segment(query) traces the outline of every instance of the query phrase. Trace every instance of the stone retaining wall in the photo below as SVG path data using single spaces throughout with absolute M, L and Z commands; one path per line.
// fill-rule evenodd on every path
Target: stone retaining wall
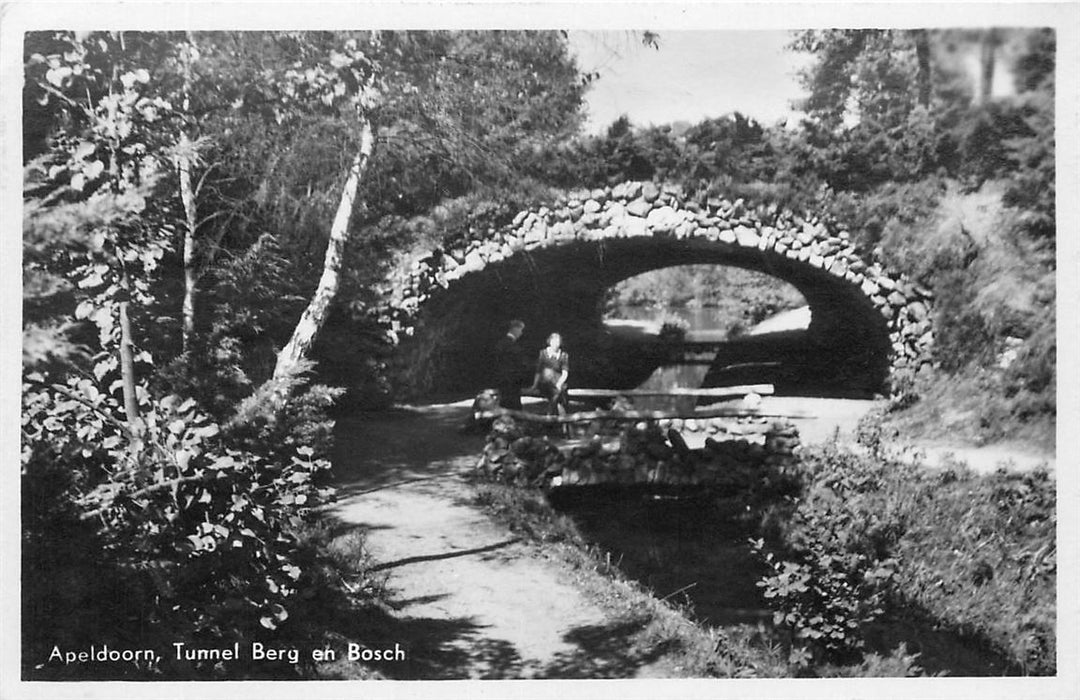
M 667 487 L 740 487 L 763 468 L 782 468 L 794 463 L 800 442 L 797 429 L 791 423 L 760 418 L 684 419 L 644 422 L 609 435 L 598 435 L 581 443 L 560 448 L 545 436 L 529 436 L 512 418 L 501 418 L 495 421 L 477 468 L 489 478 L 556 489 L 603 485 Z M 688 448 L 684 434 L 707 434 L 702 448 Z

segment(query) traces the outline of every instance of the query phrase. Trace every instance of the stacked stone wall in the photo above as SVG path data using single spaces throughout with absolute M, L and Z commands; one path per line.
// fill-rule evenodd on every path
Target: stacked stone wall
M 591 486 L 639 486 L 662 490 L 674 487 L 696 487 L 691 491 L 700 492 L 700 487 L 738 490 L 764 468 L 782 469 L 795 463 L 800 445 L 798 431 L 791 422 L 769 420 L 765 418 L 681 419 L 642 422 L 610 435 L 598 434 L 581 444 L 559 447 L 545 436 L 528 435 L 524 427 L 509 418 L 499 418 L 494 424 L 476 469 L 489 478 L 514 483 L 537 485 L 555 491 Z M 707 433 L 703 447 L 690 449 L 684 434 Z
M 445 293 L 470 275 L 481 272 L 519 254 L 585 241 L 613 241 L 630 238 L 659 238 L 707 242 L 734 253 L 759 252 L 762 260 L 781 256 L 820 280 L 824 277 L 864 296 L 883 318 L 888 328 L 892 368 L 916 368 L 929 360 L 933 337 L 930 312 L 932 293 L 901 276 L 888 273 L 878 262 L 863 260 L 844 227 L 832 227 L 815 215 L 801 216 L 774 206 L 750 207 L 741 198 L 733 201 L 720 197 L 686 198 L 679 187 L 648 182 L 628 182 L 612 187 L 569 192 L 550 205 L 519 213 L 507 227 L 476 232 L 474 239 L 407 259 L 391 282 L 391 291 L 382 319 L 398 335 L 410 335 L 419 311 L 433 296 Z

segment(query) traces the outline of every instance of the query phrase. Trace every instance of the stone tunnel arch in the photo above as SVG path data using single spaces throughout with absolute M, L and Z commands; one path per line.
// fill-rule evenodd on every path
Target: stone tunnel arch
M 932 339 L 929 291 L 860 258 L 846 231 L 811 216 L 804 217 L 770 207 L 750 208 L 741 200 L 684 197 L 678 187 L 647 182 L 631 182 L 608 188 L 567 193 L 549 206 L 522 212 L 506 228 L 490 230 L 461 248 L 430 251 L 415 257 L 394 277 L 383 319 L 401 338 L 397 367 L 406 393 L 475 389 L 488 383 L 490 349 L 509 318 L 523 318 L 532 332 L 526 349 L 531 351 L 550 330 L 559 330 L 584 359 L 617 352 L 596 335 L 602 324 L 602 301 L 605 290 L 622 280 L 650 271 L 684 264 L 718 264 L 763 272 L 792 284 L 804 296 L 812 312 L 808 341 L 836 362 L 857 370 L 861 389 L 870 392 L 886 391 L 891 369 L 916 368 L 928 361 Z M 593 375 L 579 362 L 580 379 L 614 383 L 612 376 Z

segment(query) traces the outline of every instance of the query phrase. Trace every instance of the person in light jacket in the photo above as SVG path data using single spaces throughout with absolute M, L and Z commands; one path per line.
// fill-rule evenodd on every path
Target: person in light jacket
M 569 354 L 561 348 L 561 336 L 558 332 L 548 335 L 547 345 L 540 351 L 532 388 L 548 400 L 548 414 L 564 415 L 568 410 L 567 389 L 567 382 L 569 375 Z

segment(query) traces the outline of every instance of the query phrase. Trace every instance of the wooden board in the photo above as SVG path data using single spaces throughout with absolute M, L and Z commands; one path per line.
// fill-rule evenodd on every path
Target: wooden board
M 705 407 L 690 413 L 683 413 L 667 411 L 591 411 L 572 413 L 560 416 L 548 415 L 505 409 L 477 412 L 476 419 L 493 419 L 505 415 L 519 420 L 548 424 L 566 424 L 588 422 L 598 420 L 614 422 L 634 422 L 646 420 L 729 417 L 736 418 L 747 417 L 814 418 L 809 414 L 729 407 L 717 408 Z
M 756 384 L 739 386 L 695 389 L 687 388 L 649 389 L 616 390 L 610 389 L 573 388 L 568 390 L 569 398 L 592 398 L 626 396 L 626 397 L 665 396 L 727 397 L 734 396 L 742 396 L 752 393 L 763 395 L 772 395 L 775 390 L 773 384 Z

